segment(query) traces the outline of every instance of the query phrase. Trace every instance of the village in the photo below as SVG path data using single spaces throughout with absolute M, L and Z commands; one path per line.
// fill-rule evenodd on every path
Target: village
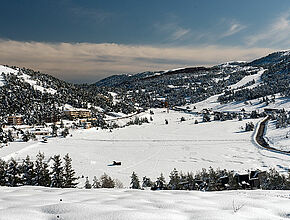
M 90 110 L 70 107 L 72 108 L 64 108 L 63 112 L 66 117 L 65 119 L 61 119 L 57 117 L 52 117 L 46 120 L 46 123 L 43 123 L 43 125 L 28 125 L 24 124 L 22 115 L 13 115 L 7 116 L 7 122 L 2 125 L 1 129 L 7 134 L 6 138 L 2 133 L 0 137 L 1 147 L 7 146 L 8 142 L 21 141 L 28 142 L 30 139 L 35 140 L 40 140 L 46 142 L 48 138 L 58 136 L 66 137 L 69 133 L 69 130 L 77 129 L 81 128 L 84 129 L 88 129 L 92 127 L 92 123 L 93 123 L 98 119 L 91 117 Z

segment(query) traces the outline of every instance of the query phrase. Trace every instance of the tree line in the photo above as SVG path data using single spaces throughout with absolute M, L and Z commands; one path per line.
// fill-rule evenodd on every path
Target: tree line
M 39 152 L 36 156 L 36 160 L 32 161 L 30 157 L 28 156 L 20 162 L 18 162 L 13 158 L 7 161 L 0 159 L 0 186 L 8 186 L 13 187 L 26 185 L 39 186 L 51 187 L 64 188 L 74 188 L 78 184 L 75 180 L 79 179 L 75 177 L 75 172 L 72 166 L 72 160 L 67 153 L 62 159 L 59 155 L 55 155 L 49 159 L 53 161 L 53 165 L 49 166 L 47 161 L 45 159 L 44 154 Z

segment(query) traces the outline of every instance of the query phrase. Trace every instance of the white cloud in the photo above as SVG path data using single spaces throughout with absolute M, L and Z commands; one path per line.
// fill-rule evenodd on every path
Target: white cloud
M 228 29 L 225 33 L 223 33 L 221 37 L 227 37 L 235 34 L 246 28 L 246 26 L 241 24 L 237 22 L 234 22 L 234 21 L 230 23 L 230 27 Z
M 177 40 L 180 39 L 184 36 L 190 32 L 190 29 L 176 28 L 178 29 L 174 32 L 173 32 L 171 36 L 173 40 Z
M 23 42 L 7 40 L 0 40 L 0 60 L 2 64 L 5 64 L 28 67 L 37 70 L 43 71 L 64 79 L 77 82 L 93 82 L 109 75 L 123 73 L 134 73 L 152 70 L 161 70 L 187 66 L 211 65 L 233 60 L 250 60 L 267 54 L 273 50 L 265 48 L 254 48 L 224 47 L 215 45 L 202 47 L 163 47 L 143 45 L 133 45 L 111 44 L 105 43 L 101 44 L 83 43 L 52 43 L 30 42 Z
M 282 14 L 274 20 L 275 21 L 263 30 L 262 31 L 247 38 L 247 41 L 248 45 L 265 45 L 279 48 L 288 47 L 285 49 L 289 48 L 290 42 L 290 10 L 288 10 L 288 11 Z
M 170 41 L 176 41 L 184 39 L 184 37 L 191 35 L 191 29 L 187 28 L 184 28 L 176 23 L 177 22 L 171 22 L 163 24 L 159 23 L 156 23 L 154 26 L 158 31 L 166 36 L 165 38 Z

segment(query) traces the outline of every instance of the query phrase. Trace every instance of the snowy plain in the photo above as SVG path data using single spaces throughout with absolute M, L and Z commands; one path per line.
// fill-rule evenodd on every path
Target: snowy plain
M 61 138 L 50 138 L 46 144 L 36 141 L 10 143 L 9 146 L 0 149 L 0 158 L 7 160 L 13 157 L 20 162 L 29 154 L 34 161 L 36 155 L 39 151 L 45 153 L 47 159 L 56 154 L 63 156 L 67 153 L 72 157 L 77 176 L 88 176 L 91 181 L 94 176 L 98 177 L 105 173 L 120 180 L 127 189 L 101 189 L 95 190 L 73 189 L 57 189 L 38 187 L 22 187 L 14 188 L 0 187 L 0 220 L 29 219 L 73 219 L 119 219 L 124 220 L 139 219 L 290 219 L 290 191 L 235 191 L 213 192 L 163 191 L 154 192 L 128 189 L 132 172 L 136 172 L 140 179 L 144 176 L 150 177 L 154 181 L 162 172 L 168 181 L 168 175 L 175 167 L 178 171 L 189 172 L 211 167 L 245 172 L 249 169 L 256 169 L 267 170 L 271 168 L 275 168 L 282 173 L 287 173 L 290 162 L 290 156 L 268 151 L 257 146 L 254 140 L 254 132 L 244 132 L 243 128 L 247 122 L 253 121 L 256 125 L 261 119 L 237 121 L 237 119 L 230 121 L 202 123 L 201 117 L 192 113 L 179 112 L 170 110 L 168 114 L 165 109 L 154 109 L 153 121 L 148 124 L 111 130 L 83 129 L 71 131 L 73 137 Z M 240 111 L 243 107 L 246 111 L 259 110 L 266 108 L 290 108 L 290 100 L 276 95 L 276 102 L 267 106 L 258 100 L 251 100 L 251 104 L 246 105 L 242 102 L 221 105 L 217 101 L 218 94 L 199 103 L 188 105 L 192 110 L 194 105 L 199 112 L 204 108 L 211 108 L 218 111 Z M 289 143 L 278 137 L 286 135 L 287 129 L 276 130 L 270 122 L 266 135 L 275 146 L 289 149 Z M 253 80 L 259 83 L 262 71 L 247 77 L 231 87 L 236 89 Z M 56 92 L 39 86 L 26 75 L 22 75 L 23 80 L 31 84 L 34 88 L 44 92 Z M 136 116 L 120 119 L 110 117 L 106 118 L 123 125 Z M 16 71 L 6 67 L 0 66 L 0 73 L 6 73 Z M 113 160 L 122 161 L 122 166 L 110 166 Z M 138 114 L 139 117 L 150 117 L 149 112 Z M 81 178 L 78 187 L 83 187 L 84 178 Z M 0 86 L 5 83 L 0 74 Z M 169 120 L 169 124 L 165 125 L 165 119 Z M 181 123 L 181 117 L 187 120 Z M 195 119 L 201 123 L 195 124 Z
M 166 109 L 155 109 L 152 122 L 138 126 L 135 125 L 110 131 L 109 130 L 85 129 L 76 130 L 72 132 L 72 137 L 62 138 L 52 138 L 46 143 L 32 141 L 27 143 L 21 142 L 10 143 L 9 147 L 3 147 L 0 151 L 0 158 L 8 160 L 12 157 L 19 161 L 30 155 L 33 160 L 38 152 L 44 152 L 47 158 L 56 154 L 63 156 L 68 152 L 73 160 L 73 165 L 78 176 L 88 176 L 91 181 L 94 176 L 100 177 L 104 172 L 114 178 L 120 179 L 124 186 L 128 187 L 130 182 L 130 176 L 134 170 L 141 177 L 146 176 L 155 180 L 162 172 L 166 178 L 175 167 L 179 171 L 188 172 L 192 171 L 195 172 L 209 167 L 233 170 L 242 172 L 248 169 L 260 169 L 265 170 L 273 167 L 282 172 L 286 173 L 290 163 L 290 156 L 275 153 L 259 148 L 253 140 L 254 132 L 244 132 L 243 128 L 247 122 L 251 121 L 257 123 L 260 119 L 239 121 L 237 119 L 223 122 L 215 121 L 204 123 L 194 124 L 195 120 L 201 121 L 200 117 L 193 114 L 174 111 L 166 112 Z M 122 162 L 122 166 L 110 166 L 113 160 Z M 139 115 L 140 117 L 149 115 L 145 112 Z M 167 126 L 164 122 L 165 118 L 170 122 Z M 180 122 L 181 117 L 185 117 L 186 121 Z M 81 186 L 84 179 L 81 179 Z
M 289 124 L 286 128 L 280 128 L 276 129 L 276 126 L 274 121 L 270 121 L 269 123 L 268 121 L 267 128 L 265 134 L 265 138 L 270 146 L 276 149 L 282 150 L 285 151 L 290 151 L 290 128 Z
M 220 219 L 253 219 L 274 220 L 289 219 L 290 215 L 290 196 L 289 191 L 264 191 L 260 190 L 250 191 L 234 191 L 212 192 L 186 191 L 159 191 L 139 190 L 117 189 L 93 189 L 89 190 L 81 189 L 61 189 L 37 187 L 26 187 L 13 188 L 3 187 L 0 188 L 0 220 L 78 220 L 82 219 L 87 220 L 160 220 L 179 220 Z

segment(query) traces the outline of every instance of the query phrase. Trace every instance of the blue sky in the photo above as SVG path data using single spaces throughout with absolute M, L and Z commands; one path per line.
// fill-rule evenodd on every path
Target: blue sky
M 1 3 L 0 24 L 0 48 L 1 52 L 0 63 L 29 67 L 50 73 L 60 78 L 75 82 L 92 82 L 112 74 L 141 72 L 148 70 L 158 70 L 174 68 L 183 66 L 212 65 L 231 60 L 250 60 L 273 51 L 289 49 L 290 41 L 290 0 L 284 0 L 185 0 L 148 0 L 144 1 L 132 0 L 85 0 L 12 0 Z

